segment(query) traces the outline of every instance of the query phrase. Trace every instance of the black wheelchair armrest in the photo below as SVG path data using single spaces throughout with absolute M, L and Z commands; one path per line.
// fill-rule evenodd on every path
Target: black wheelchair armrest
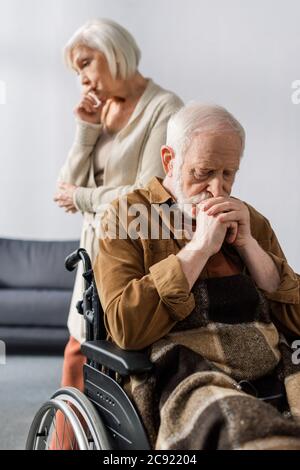
M 94 341 L 87 341 L 81 345 L 81 351 L 86 357 L 107 368 L 118 373 L 123 376 L 127 376 L 133 374 L 138 374 L 151 371 L 153 365 L 149 359 L 145 352 L 135 351 L 127 351 L 123 350 L 111 342 L 103 340 L 98 340 Z

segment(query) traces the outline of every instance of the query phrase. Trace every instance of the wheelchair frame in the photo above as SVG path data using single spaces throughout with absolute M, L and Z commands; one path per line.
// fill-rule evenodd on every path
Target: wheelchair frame
M 117 450 L 147 450 L 151 449 L 143 424 L 135 407 L 122 387 L 123 379 L 129 376 L 150 372 L 153 366 L 144 352 L 126 351 L 106 340 L 106 331 L 104 323 L 104 313 L 99 298 L 90 259 L 85 249 L 80 248 L 67 257 L 65 261 L 66 270 L 73 271 L 81 260 L 83 264 L 83 274 L 85 285 L 83 300 L 78 302 L 76 307 L 79 314 L 83 315 L 86 323 L 86 340 L 81 347 L 82 353 L 87 357 L 87 361 L 83 368 L 84 378 L 84 396 L 78 391 L 69 387 L 61 388 L 52 396 L 50 401 L 43 405 L 35 417 L 30 429 L 25 449 L 42 448 L 42 443 L 38 440 L 44 438 L 44 432 L 40 431 L 39 422 L 42 418 L 41 414 L 50 404 L 58 401 L 60 406 L 64 406 L 68 403 L 76 404 L 77 408 L 83 410 L 94 435 L 94 440 L 98 449 Z M 81 448 L 86 448 L 88 443 L 78 430 Z

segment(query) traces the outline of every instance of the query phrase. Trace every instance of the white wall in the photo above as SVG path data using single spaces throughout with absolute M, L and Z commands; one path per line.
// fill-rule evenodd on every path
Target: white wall
M 40 239 L 80 237 L 80 215 L 67 215 L 51 202 L 57 173 L 64 160 L 72 142 L 74 131 L 73 108 L 79 98 L 79 90 L 74 76 L 64 68 L 61 58 L 61 48 L 75 29 L 88 19 L 95 17 L 109 17 L 118 21 L 133 33 L 143 52 L 141 71 L 162 85 L 177 92 L 185 100 L 194 99 L 219 103 L 225 106 L 238 117 L 247 130 L 247 148 L 234 194 L 252 204 L 270 219 L 292 266 L 300 271 L 300 194 L 298 181 L 300 170 L 299 150 L 300 146 L 300 105 L 292 104 L 292 82 L 300 77 L 300 65 L 299 61 L 300 37 L 299 31 L 300 3 L 295 0 L 117 0 L 0 0 L 0 79 L 6 83 L 6 104 L 0 104 L 0 235 Z

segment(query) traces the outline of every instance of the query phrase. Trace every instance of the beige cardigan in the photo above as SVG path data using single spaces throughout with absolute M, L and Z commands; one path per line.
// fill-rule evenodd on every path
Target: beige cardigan
M 67 159 L 59 174 L 58 181 L 70 183 L 78 186 L 74 196 L 74 204 L 83 213 L 84 221 L 81 236 L 80 246 L 86 249 L 90 256 L 93 263 L 98 253 L 98 235 L 99 221 L 102 216 L 107 205 L 118 197 L 146 185 L 153 176 L 164 177 L 160 154 L 160 149 L 166 140 L 166 131 L 168 119 L 183 103 L 176 95 L 160 87 L 150 80 L 128 123 L 116 136 L 111 149 L 111 154 L 105 164 L 103 179 L 103 185 L 97 187 L 94 175 L 94 162 L 97 157 L 97 149 L 101 143 L 102 126 L 91 124 L 81 121 L 77 121 L 77 126 L 75 140 Z M 83 292 L 82 265 L 78 266 L 68 321 L 69 330 L 71 335 L 81 342 L 85 341 L 85 327 L 82 317 L 77 313 L 76 306 L 77 301 L 82 299 Z

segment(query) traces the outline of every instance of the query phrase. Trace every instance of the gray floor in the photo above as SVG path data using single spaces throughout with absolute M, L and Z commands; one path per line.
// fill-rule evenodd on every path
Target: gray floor
M 0 365 L 0 450 L 11 450 L 24 449 L 27 435 L 30 424 L 35 413 L 40 405 L 49 398 L 52 393 L 59 387 L 61 376 L 63 358 L 54 356 L 49 357 L 45 356 L 8 356 L 6 359 L 6 365 Z

